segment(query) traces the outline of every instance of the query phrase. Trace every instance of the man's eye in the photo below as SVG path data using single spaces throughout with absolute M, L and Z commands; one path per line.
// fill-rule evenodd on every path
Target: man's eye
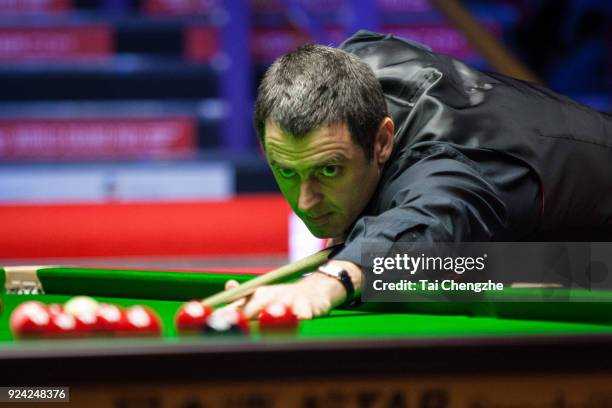
M 277 168 L 278 171 L 281 176 L 285 178 L 291 178 L 295 175 L 295 171 L 289 169 L 283 168 Z
M 335 165 L 327 165 L 329 166 L 324 166 L 321 170 L 322 175 L 326 177 L 333 177 L 339 174 L 339 166 Z

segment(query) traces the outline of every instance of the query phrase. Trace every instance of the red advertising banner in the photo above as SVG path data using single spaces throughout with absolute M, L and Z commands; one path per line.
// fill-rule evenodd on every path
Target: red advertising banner
M 107 59 L 114 53 L 114 31 L 108 26 L 96 25 L 94 26 L 62 27 L 52 27 L 0 28 L 0 60 L 4 61 L 13 60 L 17 61 L 38 59 L 62 61 L 69 60 L 92 59 Z
M 72 0 L 0 0 L 0 15 L 5 14 L 19 14 L 42 13 L 53 13 L 70 11 L 69 10 L 73 7 Z
M 0 160 L 63 160 L 134 158 L 164 158 L 183 157 L 193 154 L 197 148 L 197 127 L 196 120 L 191 118 L 140 119 L 106 118 L 102 119 L 30 119 L 24 120 L 0 119 Z
M 286 255 L 288 248 L 288 222 L 290 209 L 283 197 L 275 194 L 239 196 L 233 199 L 209 200 L 198 202 L 164 202 L 89 204 L 32 204 L 0 205 L 0 224 L 7 233 L 0 234 L 0 259 L 113 257 L 156 256 L 252 256 L 256 255 L 279 256 Z

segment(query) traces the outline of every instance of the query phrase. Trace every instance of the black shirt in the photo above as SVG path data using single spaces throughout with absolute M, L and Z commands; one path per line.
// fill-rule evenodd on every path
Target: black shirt
M 366 209 L 349 231 L 345 247 L 333 257 L 361 264 L 361 243 L 366 241 L 389 246 L 398 241 L 416 242 L 497 241 L 520 240 L 546 230 L 588 227 L 612 226 L 612 118 L 539 86 L 497 74 L 480 72 L 450 57 L 432 52 L 422 45 L 388 35 L 361 31 L 341 44 L 340 48 L 357 56 L 371 67 L 382 86 L 389 112 L 396 126 L 394 151 L 384 171 L 377 190 Z

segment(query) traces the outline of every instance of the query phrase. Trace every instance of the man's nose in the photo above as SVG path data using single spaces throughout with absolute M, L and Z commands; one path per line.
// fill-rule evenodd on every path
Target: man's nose
M 317 183 L 309 180 L 301 182 L 300 189 L 300 193 L 298 201 L 298 206 L 299 210 L 303 212 L 307 212 L 318 205 L 321 200 L 321 194 L 318 188 Z

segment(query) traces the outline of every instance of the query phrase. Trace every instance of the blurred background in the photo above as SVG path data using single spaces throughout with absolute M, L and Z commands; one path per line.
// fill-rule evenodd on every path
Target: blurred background
M 522 67 L 529 77 L 598 110 L 612 112 L 612 2 L 601 0 L 466 0 L 458 3 L 459 10 L 447 7 L 450 2 L 419 0 L 0 0 L 0 259 L 5 263 L 103 263 L 134 264 L 271 266 L 314 250 L 321 242 L 310 240 L 280 197 L 256 143 L 251 123 L 255 91 L 264 70 L 276 57 L 310 41 L 334 46 L 360 28 L 393 33 L 428 45 L 436 52 L 449 54 L 483 70 L 505 70 L 504 59 L 495 61 L 500 49 Z

